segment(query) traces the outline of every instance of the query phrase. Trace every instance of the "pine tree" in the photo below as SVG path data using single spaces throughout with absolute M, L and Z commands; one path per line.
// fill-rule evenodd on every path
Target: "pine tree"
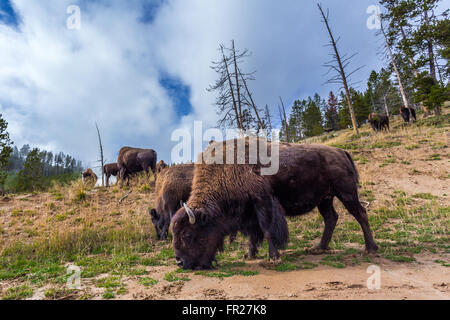
M 330 92 L 328 102 L 325 109 L 324 113 L 324 117 L 325 125 L 326 130 L 331 130 L 335 131 L 339 129 L 338 108 L 338 101 L 333 92 L 331 90 Z
M 8 123 L 3 119 L 0 113 L 0 185 L 1 193 L 5 192 L 4 191 L 4 186 L 8 173 L 9 159 L 11 154 L 13 150 L 11 146 L 12 142 L 7 131 Z
M 29 152 L 27 156 L 24 164 L 24 168 L 19 172 L 17 186 L 18 191 L 33 191 L 41 189 L 43 185 L 42 172 L 42 165 L 40 153 L 39 148 L 35 148 Z

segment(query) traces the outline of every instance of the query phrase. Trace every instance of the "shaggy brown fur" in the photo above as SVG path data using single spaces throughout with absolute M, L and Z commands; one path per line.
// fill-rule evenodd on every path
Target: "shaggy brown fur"
M 96 174 L 95 174 L 91 168 L 89 168 L 84 172 L 82 174 L 85 185 L 86 184 L 94 186 L 97 182 L 98 178 Z
M 389 129 L 390 131 L 390 125 L 389 118 L 387 115 L 381 114 L 371 113 L 368 118 L 370 124 L 374 131 L 381 131 L 384 129 L 388 131 Z
M 261 176 L 259 173 L 262 166 L 246 164 L 242 165 L 203 164 L 196 164 L 191 195 L 187 204 L 195 216 L 195 223 L 191 225 L 185 208 L 179 209 L 172 220 L 173 244 L 178 265 L 187 269 L 210 268 L 217 252 L 223 248 L 223 238 L 239 230 L 250 237 L 249 257 L 254 257 L 264 238 L 268 240 L 270 257 L 275 260 L 279 258 L 278 248 L 282 248 L 288 240 L 288 231 L 284 215 L 293 216 L 305 214 L 317 207 L 325 222 L 325 229 L 318 249 L 327 249 L 338 218 L 333 206 L 333 197 L 338 197 L 347 209 L 356 219 L 362 227 L 366 243 L 366 249 L 370 252 L 376 251 L 377 247 L 373 240 L 366 213 L 359 201 L 357 192 L 358 178 L 356 169 L 350 155 L 345 150 L 319 145 L 301 145 L 282 143 L 280 147 L 280 167 L 278 173 L 272 176 Z M 224 143 L 217 143 L 208 147 L 202 154 L 202 159 L 206 161 L 223 147 Z M 246 139 L 246 163 L 248 163 L 248 139 Z
M 118 166 L 119 170 L 119 178 L 122 185 L 125 178 L 129 178 L 131 174 L 143 171 L 148 172 L 150 168 L 154 174 L 155 171 L 157 158 L 157 153 L 152 149 L 144 149 L 128 147 L 124 147 L 120 149 L 117 161 Z
M 163 160 L 160 160 L 156 165 L 156 170 L 155 168 L 156 173 L 159 173 L 165 169 L 169 167 L 168 166 Z
M 111 176 L 117 176 L 117 175 L 119 172 L 119 168 L 117 163 L 110 163 L 104 165 L 104 173 L 106 177 L 106 185 L 108 188 L 109 184 L 109 180 Z
M 184 202 L 188 200 L 190 194 L 194 171 L 194 164 L 183 164 L 174 166 L 162 171 L 157 177 L 155 189 L 156 193 L 156 196 L 154 208 L 149 211 L 153 223 L 155 227 L 157 238 L 161 240 L 166 239 L 171 219 L 174 214 L 180 206 L 180 201 Z

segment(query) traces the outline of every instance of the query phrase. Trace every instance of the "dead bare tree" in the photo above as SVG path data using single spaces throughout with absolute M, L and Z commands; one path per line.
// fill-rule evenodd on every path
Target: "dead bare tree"
M 289 135 L 288 125 L 287 120 L 285 108 L 284 103 L 281 97 L 281 96 L 279 97 L 281 104 L 281 109 L 279 105 L 279 110 L 281 122 L 283 124 L 284 121 L 285 132 L 286 138 L 286 142 L 290 142 Z
M 101 165 L 102 181 L 102 187 L 104 187 L 104 167 L 105 163 L 104 158 L 103 147 L 100 132 L 97 123 L 95 123 L 95 124 L 97 131 L 99 143 L 100 157 L 99 161 Z
M 331 28 L 329 24 L 329 13 L 328 10 L 326 16 L 319 2 L 317 4 L 323 19 L 322 21 L 325 25 L 327 29 L 330 39 L 330 43 L 326 46 L 330 46 L 333 48 L 333 52 L 331 55 L 333 59 L 329 62 L 327 62 L 324 66 L 329 68 L 327 74 L 333 70 L 337 74 L 327 81 L 327 83 L 337 83 L 342 85 L 344 89 L 347 100 L 352 122 L 354 132 L 359 135 L 359 133 L 352 101 L 349 89 L 349 83 L 348 81 L 352 74 L 353 74 L 362 68 L 362 66 L 357 68 L 347 74 L 346 70 L 352 59 L 356 54 L 354 54 L 349 57 L 345 55 L 341 56 L 337 47 L 339 39 L 335 40 Z
M 221 54 L 221 59 L 218 61 L 213 61 L 211 67 L 219 76 L 215 83 L 206 90 L 211 91 L 217 91 L 218 95 L 214 104 L 218 107 L 217 114 L 221 116 L 218 122 L 218 126 L 223 128 L 235 125 L 242 135 L 244 130 L 254 126 L 254 117 L 249 115 L 254 114 L 258 120 L 256 121 L 259 127 L 262 123 L 258 109 L 248 85 L 248 81 L 254 80 L 254 72 L 250 73 L 244 73 L 239 67 L 243 60 L 250 55 L 247 49 L 240 51 L 236 49 L 234 40 L 233 39 L 231 48 L 226 48 L 222 43 L 219 47 Z
M 392 51 L 391 47 L 389 43 L 388 38 L 385 32 L 382 19 L 380 17 L 380 24 L 381 28 L 380 29 L 385 41 L 385 47 L 387 51 L 390 60 L 397 78 L 399 89 L 403 102 L 403 103 L 406 108 L 409 108 L 409 104 L 403 84 L 399 70 Z

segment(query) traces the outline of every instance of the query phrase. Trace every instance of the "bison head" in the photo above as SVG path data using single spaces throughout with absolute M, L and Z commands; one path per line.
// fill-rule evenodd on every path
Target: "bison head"
M 160 215 L 156 209 L 152 209 L 148 211 L 151 217 L 152 221 L 152 222 L 155 228 L 156 234 L 158 240 L 165 240 L 167 237 L 169 227 L 170 223 L 170 217 L 166 217 L 168 216 L 161 214 Z
M 205 209 L 191 209 L 185 204 L 176 213 L 172 220 L 172 225 L 173 243 L 177 265 L 185 269 L 210 269 L 215 258 L 216 252 L 222 249 L 224 236 L 216 225 L 212 219 L 208 219 Z

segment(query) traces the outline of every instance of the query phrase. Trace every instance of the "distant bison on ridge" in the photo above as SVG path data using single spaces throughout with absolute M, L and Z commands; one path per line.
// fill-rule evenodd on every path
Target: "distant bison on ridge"
M 245 138 L 246 164 L 207 164 L 214 154 L 225 148 L 225 142 L 215 143 L 207 147 L 195 167 L 191 195 L 184 207 L 178 210 L 172 220 L 173 245 L 178 266 L 187 269 L 200 269 L 211 268 L 217 251 L 222 250 L 224 237 L 239 231 L 250 237 L 249 257 L 254 258 L 264 238 L 268 241 L 270 258 L 277 260 L 279 256 L 278 249 L 283 247 L 288 241 L 288 230 L 285 216 L 295 216 L 305 214 L 317 207 L 325 222 L 325 228 L 318 249 L 323 250 L 327 249 L 337 222 L 338 216 L 333 206 L 333 200 L 336 196 L 357 220 L 363 230 L 367 252 L 375 252 L 378 248 L 373 239 L 365 208 L 361 204 L 358 198 L 358 174 L 350 154 L 340 149 L 319 145 L 301 145 L 285 143 L 280 144 L 279 155 L 279 172 L 271 176 L 261 176 L 260 171 L 263 167 L 259 159 L 255 165 L 248 164 L 249 139 Z
M 401 115 L 403 119 L 406 123 L 413 122 L 417 120 L 416 115 L 415 109 L 402 107 L 400 110 Z
M 128 147 L 124 147 L 120 149 L 117 161 L 118 166 L 119 170 L 119 177 L 122 185 L 125 178 L 129 178 L 130 175 L 139 172 L 144 171 L 148 173 L 150 169 L 154 173 L 156 168 L 157 154 L 153 149 L 145 149 Z
M 87 169 L 82 174 L 82 176 L 85 184 L 92 185 L 94 187 L 97 182 L 98 178 L 91 168 L 89 168 Z
M 168 166 L 163 160 L 160 160 L 156 165 L 156 170 L 155 168 L 156 173 L 160 173 L 163 170 L 169 167 Z
M 161 240 L 166 239 L 172 217 L 179 208 L 180 206 L 180 201 L 184 202 L 188 200 L 190 194 L 194 171 L 194 164 L 182 164 L 168 168 L 157 175 L 155 190 L 156 196 L 154 208 L 149 211 L 153 223 L 155 227 L 157 238 Z
M 368 119 L 370 124 L 374 131 L 382 131 L 383 129 L 388 130 L 390 130 L 389 123 L 389 117 L 386 115 L 382 114 L 370 113 Z
M 106 177 L 106 185 L 108 188 L 109 184 L 109 180 L 111 176 L 117 176 L 119 172 L 119 168 L 117 163 L 110 163 L 104 165 L 103 170 Z

